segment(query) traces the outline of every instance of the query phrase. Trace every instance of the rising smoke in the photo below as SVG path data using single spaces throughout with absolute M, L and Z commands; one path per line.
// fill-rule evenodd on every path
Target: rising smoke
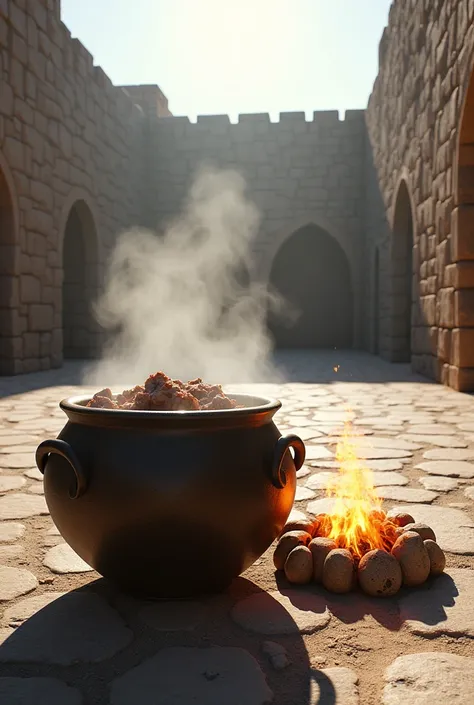
M 174 378 L 188 379 L 199 376 L 210 382 L 228 383 L 278 380 L 278 374 L 271 362 L 272 344 L 266 326 L 268 307 L 281 308 L 281 302 L 262 285 L 246 282 L 242 274 L 250 270 L 253 242 L 257 234 L 260 220 L 257 208 L 247 197 L 244 179 L 235 171 L 218 171 L 205 167 L 196 177 L 181 216 L 170 225 L 162 237 L 145 230 L 134 230 L 120 235 L 109 262 L 104 292 L 96 306 L 97 320 L 110 336 L 102 358 L 86 372 L 86 384 L 117 386 L 140 383 L 151 373 L 161 369 Z

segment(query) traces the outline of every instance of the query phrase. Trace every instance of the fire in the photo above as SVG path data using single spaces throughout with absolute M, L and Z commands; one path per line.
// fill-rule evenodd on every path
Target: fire
M 352 423 L 349 419 L 344 424 L 342 437 L 337 446 L 336 459 L 339 465 L 339 471 L 334 481 L 330 482 L 326 488 L 327 496 L 335 498 L 335 505 L 331 515 L 321 515 L 318 534 L 333 539 L 339 547 L 349 549 L 357 561 L 367 552 L 374 549 L 381 549 L 389 551 L 398 537 L 396 532 L 397 526 L 388 519 L 382 508 L 382 502 L 377 495 L 374 485 L 372 471 L 363 465 L 357 455 L 356 445 L 353 441 L 355 435 Z

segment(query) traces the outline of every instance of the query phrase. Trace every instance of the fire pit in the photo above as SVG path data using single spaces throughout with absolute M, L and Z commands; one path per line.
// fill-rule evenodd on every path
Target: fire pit
M 264 553 L 281 531 L 292 508 L 296 485 L 296 471 L 304 462 L 304 444 L 296 435 L 282 437 L 272 419 L 281 406 L 279 401 L 247 395 L 234 395 L 237 408 L 179 411 L 134 410 L 90 407 L 91 398 L 77 397 L 62 401 L 60 405 L 69 420 L 57 439 L 43 442 L 37 449 L 37 464 L 44 477 L 45 496 L 52 518 L 65 540 L 89 565 L 130 593 L 152 598 L 176 598 L 220 591 Z M 288 450 L 294 448 L 295 459 Z
M 297 584 L 320 583 L 331 592 L 346 593 L 358 586 L 370 596 L 394 596 L 402 586 L 414 587 L 422 584 L 431 576 L 441 574 L 445 567 L 445 555 L 436 542 L 436 536 L 430 527 L 416 522 L 411 515 L 398 513 L 387 515 L 373 485 L 372 474 L 359 460 L 352 439 L 354 434 L 351 423 L 347 422 L 341 439 L 338 444 L 336 455 L 340 470 L 326 488 L 326 495 L 334 499 L 334 507 L 331 513 L 317 515 L 314 520 L 291 522 L 285 526 L 274 553 L 274 564 L 277 570 L 283 570 L 289 582 Z

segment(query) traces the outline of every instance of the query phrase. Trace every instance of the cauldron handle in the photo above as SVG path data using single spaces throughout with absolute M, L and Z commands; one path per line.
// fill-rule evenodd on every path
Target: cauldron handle
M 77 499 L 83 495 L 87 488 L 87 478 L 77 457 L 76 454 L 69 444 L 62 440 L 57 439 L 53 440 L 47 440 L 43 442 L 37 447 L 35 460 L 39 470 L 43 475 L 45 470 L 48 456 L 53 453 L 59 455 L 68 461 L 74 472 L 76 479 L 76 487 L 75 492 L 70 494 L 70 499 Z
M 295 453 L 294 463 L 297 471 L 301 468 L 305 460 L 305 446 L 303 442 L 298 436 L 291 434 L 292 435 L 283 436 L 278 439 L 275 449 L 272 466 L 272 484 L 278 489 L 283 489 L 287 484 L 286 474 L 282 467 L 283 460 L 290 447 L 294 449 Z

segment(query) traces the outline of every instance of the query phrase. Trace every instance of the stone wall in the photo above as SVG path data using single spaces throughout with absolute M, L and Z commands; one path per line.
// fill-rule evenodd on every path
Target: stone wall
M 474 51 L 474 0 L 396 0 L 391 8 L 389 22 L 380 44 L 380 68 L 366 114 L 370 145 L 368 158 L 375 165 L 375 177 L 367 180 L 367 238 L 365 258 L 374 267 L 376 249 L 380 258 L 378 306 L 374 306 L 376 295 L 373 282 L 377 279 L 374 270 L 366 294 L 366 304 L 378 312 L 378 320 L 367 318 L 366 342 L 392 361 L 406 357 L 406 315 L 411 316 L 411 355 L 414 368 L 459 390 L 474 391 L 474 178 L 474 82 L 472 78 Z M 407 278 L 411 278 L 411 307 L 404 303 L 410 295 Z M 405 244 L 410 237 L 410 248 Z M 373 335 L 378 330 L 376 343 Z
M 354 303 L 353 340 L 356 347 L 364 347 L 393 361 L 411 361 L 416 370 L 461 390 L 474 392 L 474 0 L 395 0 L 380 45 L 379 71 L 367 111 L 348 111 L 342 121 L 334 111 L 317 113 L 307 122 L 303 113 L 283 113 L 275 124 L 265 115 L 241 115 L 235 125 L 225 116 L 200 117 L 196 123 L 170 116 L 167 100 L 158 86 L 115 87 L 61 21 L 59 0 L 0 0 L 0 373 L 13 374 L 59 366 L 65 355 L 95 356 L 101 342 L 89 308 L 100 287 L 105 260 L 119 231 L 135 224 L 161 229 L 178 213 L 194 176 L 202 163 L 239 170 L 247 180 L 249 194 L 262 212 L 262 229 L 255 245 L 253 277 L 268 283 L 277 254 L 296 232 L 306 244 L 330 238 L 337 242 L 349 262 Z
M 340 244 L 350 263 L 355 304 L 354 338 L 356 346 L 361 344 L 363 327 L 362 295 L 365 272 L 362 259 L 364 235 L 364 198 L 365 186 L 363 176 L 366 144 L 366 131 L 363 111 L 347 111 L 344 120 L 340 120 L 337 112 L 315 112 L 312 121 L 306 121 L 304 113 L 282 113 L 278 122 L 271 122 L 268 114 L 239 115 L 238 124 L 232 124 L 227 116 L 202 116 L 193 124 L 187 118 L 173 117 L 157 120 L 153 134 L 154 175 L 153 190 L 155 194 L 153 220 L 158 228 L 178 214 L 191 182 L 200 166 L 207 163 L 217 167 L 235 169 L 245 177 L 250 197 L 258 207 L 262 216 L 261 230 L 255 248 L 254 277 L 267 283 L 275 256 L 285 241 L 299 229 L 311 223 L 322 228 Z
M 83 226 L 86 260 L 76 265 L 87 269 L 87 297 L 93 296 L 100 281 L 104 259 L 118 230 L 141 220 L 144 203 L 141 191 L 144 180 L 144 126 L 147 121 L 144 112 L 124 90 L 114 87 L 81 43 L 73 38 L 60 19 L 59 0 L 0 0 L 0 373 L 12 374 L 59 366 L 63 356 L 62 327 L 63 241 L 69 216 L 76 203 Z M 79 316 L 70 323 L 77 336 L 92 355 L 97 347 L 97 333 L 90 316 Z

